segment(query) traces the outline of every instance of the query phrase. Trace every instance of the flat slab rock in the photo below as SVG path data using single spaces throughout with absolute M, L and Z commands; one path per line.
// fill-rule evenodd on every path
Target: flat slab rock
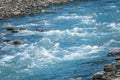
M 109 52 L 108 51 L 108 56 L 114 57 L 115 56 L 120 56 L 120 50 L 118 49 L 114 50 L 113 50 Z

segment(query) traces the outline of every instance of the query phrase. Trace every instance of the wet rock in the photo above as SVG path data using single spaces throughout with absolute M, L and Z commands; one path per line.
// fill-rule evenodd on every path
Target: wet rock
M 11 31 L 18 30 L 16 28 L 12 27 L 7 27 L 6 29 L 7 31 Z
M 108 56 L 113 56 L 111 57 L 115 56 L 119 56 L 120 54 L 120 50 L 116 49 L 117 50 L 113 50 L 109 52 L 108 51 Z
M 103 72 L 99 72 L 95 74 L 94 75 L 92 79 L 93 80 L 105 80 L 104 77 L 104 73 Z
M 19 28 L 17 29 L 19 30 L 27 30 L 27 28 L 23 27 Z
M 20 45 L 25 43 L 20 40 L 16 40 L 11 43 L 14 45 Z
M 120 57 L 116 57 L 115 60 L 118 61 L 120 60 Z
M 3 42 L 10 42 L 12 40 L 6 39 L 4 39 Z
M 113 71 L 113 67 L 112 64 L 105 64 L 104 69 L 105 72 L 109 72 Z
M 120 69 L 120 60 L 118 61 L 117 61 L 116 65 L 116 69 Z
M 7 26 L 6 31 L 8 31 L 12 33 L 17 33 L 22 30 L 26 30 L 28 29 L 23 27 L 21 28 L 16 28 L 12 27 L 8 27 Z
M 39 32 L 44 32 L 44 30 L 38 29 L 35 30 Z
M 11 33 L 18 33 L 20 31 L 16 30 L 12 30 L 14 31 L 11 31 Z

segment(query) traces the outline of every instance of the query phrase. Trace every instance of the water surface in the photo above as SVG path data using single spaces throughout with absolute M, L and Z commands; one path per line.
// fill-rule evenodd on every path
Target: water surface
M 119 49 L 120 45 L 120 0 L 93 0 L 95 1 L 80 2 L 76 2 L 68 4 L 65 4 L 61 6 L 52 6 L 48 9 L 51 9 L 55 7 L 60 9 L 55 12 L 56 13 L 50 14 L 38 14 L 36 15 L 17 18 L 13 18 L 5 20 L 1 20 L 0 23 L 0 80 L 69 80 L 70 78 L 74 78 L 78 80 L 91 80 L 93 74 L 99 71 L 103 70 L 103 66 L 107 63 L 111 63 L 112 59 L 107 57 L 107 52 L 112 49 Z M 20 32 L 12 34 L 14 33 L 7 32 L 5 28 L 10 26 L 19 27 L 24 27 L 28 28 L 28 30 L 18 31 Z M 12 45 L 11 42 L 15 40 L 21 40 L 25 42 L 25 44 L 16 46 Z M 10 42 L 3 42 L 2 39 L 8 39 L 13 40 Z M 41 29 L 45 31 L 46 32 L 40 32 L 34 31 L 37 29 Z

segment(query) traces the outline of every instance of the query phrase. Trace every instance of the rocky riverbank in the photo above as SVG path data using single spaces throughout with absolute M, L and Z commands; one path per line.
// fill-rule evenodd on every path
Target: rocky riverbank
M 15 17 L 27 15 L 32 15 L 33 14 L 47 12 L 41 9 L 44 7 L 47 7 L 51 5 L 59 5 L 63 3 L 66 3 L 74 1 L 88 1 L 86 0 L 0 0 L 0 19 L 10 18 L 11 17 Z M 49 10 L 48 12 L 50 12 Z
M 93 80 L 120 80 L 120 50 L 116 49 L 118 50 L 113 50 L 109 52 L 108 51 L 108 56 L 111 57 L 113 57 L 114 61 L 115 59 L 115 64 L 110 64 L 112 63 L 108 64 L 105 64 L 104 67 L 103 71 L 99 72 L 98 71 L 95 75 L 94 73 Z

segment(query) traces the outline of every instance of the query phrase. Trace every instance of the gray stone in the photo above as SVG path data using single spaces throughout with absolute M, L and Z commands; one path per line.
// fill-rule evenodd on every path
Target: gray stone
M 109 72 L 113 71 L 113 67 L 112 64 L 105 64 L 104 69 L 105 72 Z
M 117 50 L 113 50 L 109 52 L 108 51 L 108 56 L 113 56 L 111 57 L 115 56 L 119 56 L 120 54 L 120 50 L 116 49 Z
M 100 72 L 99 72 L 95 74 L 94 75 L 92 79 L 93 80 L 105 80 L 104 77 L 104 73 Z

